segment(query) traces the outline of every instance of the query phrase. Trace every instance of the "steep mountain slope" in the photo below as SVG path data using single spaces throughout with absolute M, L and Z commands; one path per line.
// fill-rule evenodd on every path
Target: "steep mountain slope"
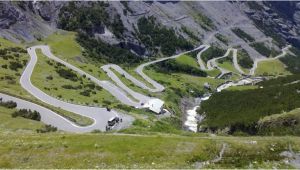
M 40 39 L 52 33 L 57 27 L 72 30 L 85 30 L 79 27 L 84 23 L 76 22 L 76 20 L 71 20 L 76 27 L 66 27 L 60 22 L 64 19 L 73 19 L 76 14 L 65 10 L 73 4 L 74 9 L 93 8 L 99 8 L 99 12 L 105 14 L 107 17 L 98 20 L 101 24 L 96 24 L 88 25 L 91 29 L 87 31 L 92 37 L 101 39 L 101 41 L 122 48 L 128 49 L 139 55 L 153 55 L 158 51 L 163 44 L 155 44 L 155 50 L 141 38 L 141 32 L 138 25 L 139 20 L 144 17 L 146 18 L 153 17 L 155 21 L 162 29 L 166 28 L 174 32 L 177 37 L 181 37 L 194 44 L 207 43 L 216 43 L 224 47 L 228 45 L 233 46 L 239 45 L 247 51 L 252 58 L 258 58 L 262 56 L 252 48 L 249 44 L 232 32 L 232 29 L 239 28 L 246 32 L 257 41 L 265 42 L 267 46 L 272 47 L 278 50 L 278 48 L 267 36 L 254 26 L 254 22 L 243 12 L 250 8 L 248 4 L 239 2 L 162 2 L 155 1 L 147 2 L 132 2 L 78 2 L 74 3 L 66 2 L 1 2 L 0 6 L 1 10 L 0 31 L 1 36 L 14 41 L 23 41 L 30 42 L 36 39 Z M 219 39 L 216 35 L 221 35 L 226 39 L 227 43 Z M 85 15 L 89 16 L 93 10 L 86 10 Z M 87 24 L 91 21 L 85 19 Z M 99 13 L 94 16 L 99 16 Z
M 255 23 L 255 25 L 263 31 L 266 35 L 270 36 L 276 40 L 280 44 L 278 45 L 283 45 L 285 41 L 289 42 L 295 46 L 300 47 L 299 29 L 300 21 L 300 6 L 299 2 L 294 1 L 294 2 L 289 1 L 283 2 L 279 1 L 273 2 L 248 2 L 250 9 L 245 11 L 248 15 Z

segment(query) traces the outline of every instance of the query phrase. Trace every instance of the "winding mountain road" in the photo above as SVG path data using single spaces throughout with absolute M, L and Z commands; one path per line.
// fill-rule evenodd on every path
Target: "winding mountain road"
M 220 70 L 221 72 L 221 74 L 216 77 L 219 78 L 223 76 L 223 75 L 228 73 L 231 72 L 221 67 L 219 67 L 216 61 L 222 58 L 228 57 L 227 56 L 231 53 L 229 52 L 235 49 L 229 48 L 223 56 L 210 59 L 209 61 L 208 59 L 206 66 L 205 65 L 202 59 L 201 58 L 202 53 L 209 48 L 211 47 L 208 45 L 204 45 L 204 49 L 200 51 L 197 55 L 197 60 L 201 70 L 208 71 L 210 71 L 216 68 Z
M 165 89 L 164 86 L 163 86 L 152 79 L 146 75 L 143 71 L 143 69 L 147 66 L 163 61 L 170 59 L 174 59 L 184 54 L 186 54 L 193 51 L 200 50 L 200 53 L 206 50 L 206 45 L 200 45 L 200 46 L 192 50 L 181 53 L 170 57 L 161 58 L 156 60 L 145 63 L 138 66 L 135 71 L 144 79 L 150 83 L 156 88 L 152 90 L 154 91 L 152 92 L 159 92 L 164 90 Z
M 46 108 L 30 102 L 0 93 L 0 97 L 4 100 L 12 100 L 18 103 L 18 108 L 21 108 L 35 110 L 41 113 L 42 121 L 47 124 L 51 124 L 61 130 L 80 133 L 85 132 L 89 132 L 93 130 L 99 130 L 104 131 L 109 119 L 115 116 L 120 116 L 123 120 L 122 124 L 128 126 L 134 119 L 130 116 L 119 113 L 114 110 L 109 111 L 105 108 L 93 107 L 74 104 L 59 100 L 45 93 L 33 85 L 30 79 L 38 59 L 36 52 L 39 48 L 45 56 L 64 65 L 81 75 L 85 75 L 89 79 L 109 92 L 117 99 L 124 104 L 138 108 L 150 107 L 148 103 L 154 100 L 161 100 L 159 99 L 150 97 L 140 93 L 136 92 L 125 85 L 114 72 L 115 71 L 122 75 L 136 85 L 151 92 L 161 92 L 166 88 L 143 73 L 143 70 L 146 66 L 170 59 L 176 58 L 182 55 L 197 50 L 201 51 L 197 54 L 197 58 L 200 68 L 205 71 L 213 70 L 215 67 L 221 71 L 221 76 L 229 72 L 229 71 L 218 66 L 216 60 L 227 57 L 233 50 L 233 63 L 235 68 L 242 74 L 245 72 L 239 67 L 237 60 L 237 50 L 235 49 L 229 48 L 223 56 L 211 59 L 205 65 L 201 58 L 201 54 L 209 48 L 209 45 L 202 45 L 192 50 L 181 53 L 173 56 L 162 58 L 142 64 L 136 68 L 135 72 L 152 85 L 154 87 L 149 87 L 143 82 L 135 78 L 117 65 L 113 64 L 108 64 L 101 67 L 115 84 L 105 80 L 100 80 L 78 68 L 68 63 L 53 55 L 49 47 L 45 45 L 37 45 L 39 46 L 34 46 L 27 49 L 28 53 L 30 56 L 30 60 L 23 73 L 20 79 L 20 83 L 23 88 L 35 97 L 45 103 L 82 116 L 88 117 L 94 120 L 93 124 L 89 126 L 83 127 L 77 125 L 56 113 Z M 271 59 L 277 59 L 286 55 L 289 46 L 281 50 L 283 53 Z M 254 65 L 250 72 L 254 74 L 258 62 L 270 59 L 259 59 L 254 62 Z M 128 95 L 132 97 L 131 99 Z
M 45 93 L 41 90 L 33 85 L 31 81 L 31 76 L 38 59 L 36 52 L 39 48 L 46 57 L 60 63 L 73 70 L 79 74 L 84 75 L 92 81 L 106 90 L 110 92 L 110 93 L 124 104 L 138 108 L 148 107 L 146 103 L 152 100 L 152 99 L 159 100 L 159 99 L 149 97 L 134 91 L 127 87 L 115 74 L 111 69 L 113 69 L 138 86 L 148 90 L 151 92 L 160 92 L 164 90 L 164 87 L 143 73 L 144 67 L 149 65 L 169 59 L 176 58 L 189 52 L 203 48 L 203 46 L 194 49 L 174 56 L 163 58 L 143 64 L 136 68 L 136 72 L 147 81 L 152 84 L 154 88 L 149 87 L 129 74 L 124 70 L 118 66 L 113 64 L 104 65 L 102 68 L 107 74 L 117 85 L 114 84 L 108 81 L 99 80 L 93 76 L 53 55 L 51 52 L 49 47 L 45 45 L 39 45 L 28 48 L 27 51 L 30 57 L 30 60 L 20 78 L 20 83 L 23 88 L 32 95 L 43 102 L 48 104 L 76 114 L 90 118 L 94 121 L 92 125 L 82 127 L 52 111 L 44 107 L 28 101 L 0 93 L 0 97 L 5 101 L 11 100 L 17 102 L 18 108 L 30 109 L 40 112 L 42 121 L 47 124 L 51 124 L 61 130 L 78 133 L 89 132 L 93 130 L 98 130 L 105 131 L 108 120 L 115 116 L 120 116 L 124 121 L 119 125 L 119 129 L 130 125 L 134 118 L 125 114 L 119 113 L 114 110 L 109 111 L 105 108 L 93 107 L 74 104 L 63 101 L 53 97 Z M 138 102 L 133 100 L 126 95 L 128 94 L 138 100 Z
M 0 98 L 2 98 L 2 101 L 13 101 L 17 103 L 17 109 L 27 109 L 34 110 L 39 112 L 41 116 L 41 121 L 46 124 L 49 124 L 56 127 L 60 130 L 64 131 L 69 132 L 79 133 L 90 132 L 94 130 L 98 130 L 105 131 L 105 127 L 109 119 L 113 116 L 117 115 L 123 119 L 122 123 L 118 125 L 118 129 L 124 128 L 129 126 L 134 119 L 130 116 L 113 111 L 109 112 L 104 109 L 93 107 L 81 106 L 80 108 L 77 104 L 74 109 L 80 109 L 78 112 L 73 112 L 83 116 L 91 118 L 94 122 L 88 126 L 80 126 L 60 115 L 56 113 L 49 109 L 34 103 L 21 99 L 4 94 L 0 92 Z
M 36 49 L 42 49 L 42 52 L 48 57 L 60 63 L 68 65 L 69 68 L 77 70 L 79 74 L 85 74 L 85 73 L 73 66 L 69 64 L 64 62 L 51 54 L 47 46 L 36 46 L 27 49 L 28 53 L 31 57 L 29 62 L 20 78 L 20 84 L 24 89 L 35 97 L 43 102 L 53 106 L 58 107 L 64 110 L 75 113 L 82 116 L 88 117 L 94 120 L 94 124 L 90 126 L 86 127 L 70 126 L 67 128 L 59 123 L 51 124 L 62 130 L 74 132 L 87 132 L 93 130 L 100 130 L 104 131 L 108 120 L 114 116 L 118 116 L 122 118 L 124 123 L 128 123 L 125 121 L 132 121 L 133 119 L 132 117 L 117 112 L 113 110 L 109 111 L 108 112 L 106 108 L 92 107 L 74 104 L 59 100 L 45 93 L 38 88 L 33 85 L 30 78 L 32 74 L 38 58 L 37 59 Z M 58 117 L 53 114 L 53 112 L 48 112 L 46 113 L 41 113 L 43 118 L 42 120 L 53 119 L 50 115 L 54 116 L 57 121 L 60 122 L 62 117 Z M 92 80 L 93 77 L 86 74 Z M 27 106 L 35 106 L 33 103 Z M 29 109 L 35 110 L 37 108 L 35 107 Z M 21 100 L 19 100 L 19 103 L 22 104 Z M 125 102 L 127 100 L 124 98 Z M 107 84 L 104 85 L 107 86 Z M 7 96 L 4 97 L 7 98 Z

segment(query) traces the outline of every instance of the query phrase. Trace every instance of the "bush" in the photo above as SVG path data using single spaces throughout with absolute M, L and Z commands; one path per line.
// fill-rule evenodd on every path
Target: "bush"
M 85 87 L 87 87 L 92 90 L 95 89 L 96 85 L 93 83 L 88 83 L 90 84 L 86 84 Z
M 53 76 L 50 75 L 45 78 L 48 80 L 53 80 Z
M 10 69 L 15 71 L 19 71 L 17 70 L 23 68 L 23 65 L 17 62 L 13 61 L 8 63 L 10 64 L 9 67 Z
M 0 106 L 2 106 L 10 109 L 15 108 L 17 107 L 17 103 L 12 101 L 3 102 L 1 97 L 0 100 Z
M 82 86 L 80 85 L 76 86 L 68 85 L 62 85 L 61 87 L 65 89 L 82 89 Z
M 66 79 L 68 79 L 72 81 L 77 81 L 78 79 L 77 75 L 70 70 L 63 69 L 59 68 L 59 69 L 55 71 L 62 77 Z
M 78 94 L 85 96 L 90 97 L 90 95 L 91 91 L 89 90 L 85 90 L 81 92 Z
M 8 67 L 6 64 L 1 66 L 1 67 L 5 69 L 9 68 Z
M 37 129 L 37 133 L 44 133 L 53 132 L 57 131 L 57 128 L 51 125 L 45 125 L 45 127 L 41 129 Z
M 13 113 L 12 112 L 12 117 L 21 117 L 33 120 L 40 121 L 41 119 L 40 113 L 36 111 L 33 111 L 25 109 L 21 109 L 17 111 Z

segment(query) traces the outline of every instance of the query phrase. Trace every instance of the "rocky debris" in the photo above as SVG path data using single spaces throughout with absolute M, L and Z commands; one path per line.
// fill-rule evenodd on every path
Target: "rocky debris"
M 215 158 L 214 159 L 202 162 L 196 162 L 194 165 L 196 170 L 197 169 L 201 169 L 206 166 L 212 164 L 219 162 L 222 160 L 223 156 L 224 153 L 226 148 L 227 148 L 227 144 L 225 143 L 223 143 L 222 146 L 221 151 L 220 149 L 219 155 L 215 156 L 217 157 Z
M 300 167 L 300 153 L 295 153 L 292 149 L 291 145 L 289 145 L 289 149 L 288 151 L 284 151 L 280 153 L 280 156 L 287 158 L 283 161 L 286 162 L 288 164 L 292 165 L 295 168 L 299 169 Z

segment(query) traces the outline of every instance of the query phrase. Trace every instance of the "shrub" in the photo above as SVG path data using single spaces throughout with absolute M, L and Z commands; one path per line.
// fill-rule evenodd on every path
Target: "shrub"
M 92 91 L 88 90 L 85 90 L 81 92 L 78 94 L 85 96 L 90 97 L 90 92 Z
M 5 69 L 9 68 L 8 67 L 6 64 L 1 66 L 1 67 Z
M 80 85 L 76 86 L 68 85 L 62 85 L 61 87 L 65 89 L 82 89 L 82 86 Z
M 45 78 L 48 80 L 53 80 L 53 76 L 50 75 Z
M 10 69 L 15 71 L 19 71 L 17 70 L 23 68 L 23 65 L 17 62 L 13 61 L 8 63 L 10 64 L 9 67 Z
M 40 113 L 36 111 L 33 111 L 25 109 L 21 109 L 17 111 L 13 113 L 12 112 L 12 117 L 21 117 L 33 120 L 40 121 L 41 119 Z
M 96 85 L 93 83 L 88 83 L 90 84 L 86 84 L 85 87 L 87 87 L 92 90 L 95 89 Z
M 0 99 L 0 106 L 1 106 L 12 109 L 12 108 L 16 108 L 17 107 L 17 103 L 12 101 L 3 102 L 1 97 Z
M 44 128 L 40 129 L 37 129 L 37 133 L 44 133 L 53 132 L 57 131 L 57 128 L 51 125 L 45 125 Z
M 66 70 L 66 69 L 59 68 L 59 69 L 55 71 L 62 77 L 66 79 L 68 79 L 72 81 L 77 81 L 78 79 L 77 75 L 70 70 Z

